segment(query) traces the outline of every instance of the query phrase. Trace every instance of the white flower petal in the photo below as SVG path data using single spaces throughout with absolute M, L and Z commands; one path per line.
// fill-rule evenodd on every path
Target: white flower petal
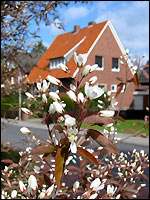
M 75 142 L 71 142 L 70 147 L 72 153 L 77 153 L 77 147 Z

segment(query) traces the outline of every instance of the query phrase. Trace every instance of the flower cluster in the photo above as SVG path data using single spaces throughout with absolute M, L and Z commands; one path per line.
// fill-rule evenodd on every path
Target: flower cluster
M 44 80 L 36 85 L 42 96 L 42 100 L 41 105 L 31 93 L 25 92 L 29 101 L 33 101 L 42 106 L 44 111 L 43 115 L 43 119 L 48 129 L 49 139 L 45 140 L 31 131 L 27 127 L 23 127 L 19 130 L 28 137 L 31 146 L 27 147 L 25 151 L 19 151 L 20 159 L 18 164 L 12 163 L 2 171 L 2 180 L 3 188 L 1 196 L 2 199 L 10 198 L 45 199 L 69 199 L 105 199 L 110 198 L 115 199 L 136 198 L 138 193 L 146 185 L 142 183 L 137 187 L 136 182 L 142 178 L 145 170 L 148 166 L 148 157 L 143 150 L 139 153 L 135 150 L 127 155 L 122 152 L 120 153 L 116 145 L 120 140 L 117 136 L 116 121 L 116 115 L 115 111 L 117 104 L 115 97 L 111 97 L 111 91 L 104 92 L 104 91 L 97 82 L 97 76 L 94 76 L 85 82 L 83 90 L 79 87 L 81 82 L 88 74 L 93 72 L 97 68 L 97 64 L 93 65 L 86 65 L 87 58 L 88 54 L 81 54 L 77 55 L 75 51 L 74 60 L 77 65 L 77 69 L 73 75 L 74 83 L 70 84 L 69 88 L 65 87 L 60 80 L 50 75 Z M 68 113 L 66 110 L 66 103 L 61 100 L 60 91 L 49 91 L 51 85 L 63 87 L 66 89 L 66 94 L 74 104 L 75 108 L 74 112 Z M 92 115 L 88 116 L 88 106 L 91 101 L 97 101 L 98 112 Z M 70 73 L 69 67 L 61 63 L 58 67 L 66 73 Z M 35 115 L 33 110 L 25 107 L 21 110 L 29 115 Z M 56 124 L 51 124 L 50 120 L 54 115 L 56 113 Z M 102 126 L 103 131 L 95 130 L 92 125 Z M 108 98 L 107 106 L 99 97 Z M 128 50 L 125 55 L 128 55 Z M 52 102 L 49 104 L 49 99 Z M 9 187 L 9 192 L 6 191 Z M 70 178 L 71 175 L 74 179 Z M 15 168 L 17 170 L 11 170 Z

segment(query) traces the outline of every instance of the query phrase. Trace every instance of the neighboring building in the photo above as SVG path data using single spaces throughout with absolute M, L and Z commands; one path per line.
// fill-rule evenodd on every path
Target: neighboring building
M 139 75 L 139 82 L 140 84 L 138 88 L 135 88 L 135 91 L 133 92 L 134 98 L 134 110 L 145 110 L 147 106 L 148 108 L 149 106 L 149 64 L 145 64 L 147 65 L 143 65 Z
M 84 78 L 81 85 L 91 77 L 95 75 L 98 77 L 97 84 L 104 85 L 105 90 L 112 90 L 112 96 L 116 96 L 115 95 L 117 91 L 117 86 L 120 82 L 119 79 L 126 80 L 126 72 L 129 80 L 133 77 L 130 67 L 123 58 L 123 62 L 127 65 L 120 64 L 120 56 L 125 56 L 125 50 L 111 22 L 109 20 L 98 24 L 94 22 L 89 22 L 87 27 L 80 29 L 80 27 L 76 25 L 73 31 L 68 33 L 63 34 L 56 37 L 56 38 L 37 63 L 27 78 L 26 83 L 33 84 L 41 80 L 46 79 L 47 75 L 51 75 L 59 79 L 68 87 L 72 80 L 72 76 L 75 71 L 77 67 L 74 61 L 74 52 L 78 54 L 82 53 L 88 53 L 88 58 L 86 64 L 92 65 L 96 63 L 98 64 L 99 68 Z M 121 103 L 121 109 L 125 110 L 133 107 L 133 93 L 135 86 L 132 81 L 127 88 L 125 95 L 123 88 L 116 100 L 119 102 L 118 106 L 120 106 L 120 102 L 123 94 L 124 94 L 123 99 Z M 56 67 L 61 62 L 68 66 L 70 73 L 66 73 Z

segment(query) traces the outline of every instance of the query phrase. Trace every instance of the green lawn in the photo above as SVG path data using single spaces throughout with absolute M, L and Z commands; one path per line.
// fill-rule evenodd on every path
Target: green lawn
M 131 129 L 135 130 L 135 132 L 143 128 L 144 124 L 144 120 L 138 120 L 134 119 L 132 120 L 127 120 L 124 122 L 123 122 L 119 120 L 117 122 L 117 132 L 120 133 L 130 134 L 134 134 L 134 133 L 126 129 Z M 140 132 L 138 133 L 146 133 L 148 137 L 149 135 L 149 129 L 148 127 L 146 128 Z M 94 129 L 99 130 L 101 130 L 101 132 L 104 128 L 105 127 L 101 127 L 96 125 L 91 127 Z M 89 124 L 85 123 L 83 123 L 82 126 L 82 128 L 85 128 L 89 126 Z

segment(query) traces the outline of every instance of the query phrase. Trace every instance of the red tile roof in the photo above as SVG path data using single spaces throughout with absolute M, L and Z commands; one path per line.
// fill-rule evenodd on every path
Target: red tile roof
M 76 51 L 78 56 L 79 53 L 87 53 L 90 48 L 104 27 L 107 22 L 107 21 L 98 24 L 94 24 L 93 26 L 86 27 L 81 29 L 76 33 L 71 32 L 67 33 L 57 36 L 51 45 L 46 51 L 37 64 L 33 69 L 27 78 L 29 81 L 29 83 L 33 83 L 38 81 L 39 77 L 40 76 L 42 80 L 46 78 L 48 74 L 49 74 L 56 77 L 57 78 L 67 78 L 72 77 L 73 74 L 76 69 L 76 65 L 74 61 L 74 56 L 70 59 L 68 63 L 66 64 L 70 70 L 70 73 L 67 74 L 60 69 L 55 69 L 49 70 L 50 59 L 49 61 L 49 59 L 62 57 L 78 43 L 86 36 L 85 40 L 82 42 Z

